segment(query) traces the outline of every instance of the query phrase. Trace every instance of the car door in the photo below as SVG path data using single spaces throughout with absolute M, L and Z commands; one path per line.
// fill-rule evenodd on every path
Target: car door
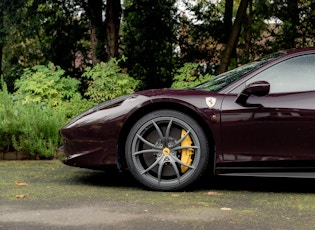
M 276 164 L 294 160 L 298 160 L 302 161 L 315 159 L 315 150 L 314 146 L 315 138 L 315 54 L 308 54 L 295 57 L 289 58 L 268 68 L 261 72 L 253 75 L 244 83 L 236 88 L 226 95 L 222 104 L 221 125 L 221 143 L 223 162 L 259 162 L 262 164 L 267 161 L 274 161 Z M 248 99 L 248 103 L 257 105 L 252 107 L 243 107 L 235 102 L 238 93 L 244 89 L 246 85 L 258 81 L 266 81 L 270 83 L 270 93 L 266 96 L 260 97 L 252 96 Z

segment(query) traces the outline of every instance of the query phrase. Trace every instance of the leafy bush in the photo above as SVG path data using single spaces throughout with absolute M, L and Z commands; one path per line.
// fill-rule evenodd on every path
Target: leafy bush
M 198 70 L 200 66 L 198 63 L 185 63 L 183 67 L 179 69 L 173 79 L 173 83 L 171 87 L 174 88 L 180 88 L 178 89 L 184 88 L 188 88 L 193 87 L 205 81 L 209 80 L 215 76 L 208 74 L 202 75 Z
M 80 83 L 78 80 L 68 77 L 64 76 L 65 71 L 51 63 L 46 66 L 42 65 L 38 65 L 31 68 L 26 68 L 20 79 L 15 81 L 15 86 L 17 90 L 15 95 L 22 100 L 24 104 L 31 102 L 43 102 L 50 106 L 56 106 L 63 101 L 79 96 L 78 87 Z
M 13 102 L 13 100 L 12 95 L 9 94 L 6 85 L 2 80 L 2 91 L 0 88 L 0 98 L 1 102 L 0 107 L 0 137 L 1 135 L 0 142 L 0 150 L 3 151 L 9 151 L 12 145 L 11 142 L 11 138 L 12 134 L 18 132 L 17 127 L 12 123 L 16 122 L 16 115 L 17 111 Z
M 85 71 L 82 76 L 83 77 L 89 80 L 89 85 L 87 91 L 85 95 L 89 97 L 89 99 L 95 103 L 99 103 L 104 101 L 109 100 L 122 95 L 129 94 L 133 93 L 137 87 L 140 82 L 130 77 L 126 74 L 122 73 L 121 69 L 118 64 L 119 64 L 119 60 L 113 58 L 109 62 L 105 63 L 103 62 L 96 65 L 92 68 L 88 67 Z
M 40 106 L 36 103 L 30 103 L 23 105 L 19 104 L 16 115 L 17 121 L 15 126 L 20 127 L 18 131 L 12 134 L 12 143 L 15 150 L 29 153 L 32 156 L 38 158 L 47 158 L 47 159 L 55 157 L 56 152 L 56 148 L 61 145 L 61 138 L 59 135 L 59 130 L 66 121 L 65 117 L 52 108 L 44 105 Z
M 74 96 L 76 97 L 72 97 L 70 100 L 59 102 L 61 103 L 57 105 L 59 106 L 54 107 L 54 110 L 63 115 L 68 120 L 72 118 L 86 110 L 96 105 L 96 104 L 91 101 L 88 100 L 83 98 L 80 96 Z
M 27 153 L 34 157 L 45 158 L 51 158 L 55 156 L 56 148 L 61 145 L 61 139 L 59 133 L 59 129 L 65 124 L 67 120 L 95 104 L 82 98 L 78 88 L 80 81 L 64 76 L 64 72 L 61 68 L 50 63 L 48 66 L 40 65 L 25 69 L 23 74 L 20 79 L 15 82 L 16 91 L 12 96 L 8 91 L 4 82 L 0 91 L 0 99 L 2 103 L 0 107 L 0 116 L 1 122 L 0 133 L 1 137 L 0 144 L 0 151 L 22 151 Z
M 16 100 L 21 100 L 23 104 L 27 104 L 31 102 L 38 103 L 43 103 L 49 107 L 53 107 L 67 118 L 71 118 L 94 105 L 94 103 L 82 98 L 79 92 L 79 87 L 80 81 L 69 77 L 65 76 L 65 71 L 51 63 L 46 66 L 40 65 L 25 69 L 23 74 L 20 79 L 15 81 L 16 92 L 14 93 Z
M 0 91 L 0 99 L 2 103 L 0 107 L 0 134 L 1 138 L 0 143 L 0 151 L 9 151 L 13 150 L 27 152 L 33 157 L 48 158 L 53 158 L 55 155 L 55 148 L 61 144 L 61 139 L 58 132 L 60 127 L 64 124 L 66 120 L 63 114 L 58 113 L 54 108 L 38 103 L 31 102 L 23 105 L 20 101 L 15 100 L 13 96 L 8 93 L 5 83 Z

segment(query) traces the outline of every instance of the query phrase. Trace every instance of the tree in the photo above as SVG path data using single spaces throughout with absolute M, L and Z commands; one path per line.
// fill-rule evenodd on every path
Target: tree
M 12 9 L 12 14 L 6 17 L 8 32 L 7 44 L 4 48 L 5 56 L 5 79 L 13 78 L 9 82 L 12 82 L 21 75 L 20 69 L 33 66 L 39 64 L 46 64 L 50 61 L 66 70 L 72 77 L 80 77 L 83 68 L 77 68 L 75 56 L 79 52 L 82 57 L 80 67 L 85 67 L 91 50 L 90 39 L 88 32 L 89 28 L 87 13 L 83 9 L 84 1 L 50 0 L 22 1 L 25 5 L 19 5 L 15 4 L 19 1 L 8 1 L 9 4 L 5 4 L 7 9 Z M 101 22 L 104 8 L 102 0 L 100 6 L 94 6 L 93 10 L 99 9 L 98 13 Z M 104 32 L 104 24 L 100 24 L 96 19 L 92 22 L 100 27 L 98 31 Z M 99 55 L 100 60 L 106 60 L 104 44 L 100 50 L 104 53 Z M 101 43 L 105 44 L 105 32 L 97 37 Z M 13 89 L 12 84 L 8 84 L 11 92 Z M 96 17 L 98 14 L 91 13 Z
M 227 0 L 223 1 L 201 0 L 191 1 L 185 0 L 189 13 L 185 10 L 180 20 L 178 18 L 177 0 L 125 0 L 123 7 L 121 1 L 112 0 L 0 0 L 0 68 L 11 92 L 13 88 L 13 83 L 21 74 L 23 68 L 31 67 L 38 64 L 46 64 L 50 61 L 66 70 L 70 76 L 80 78 L 83 70 L 87 66 L 118 56 L 127 58 L 123 67 L 123 71 L 127 71 L 133 77 L 143 82 L 142 89 L 167 87 L 171 85 L 175 69 L 187 62 L 194 63 L 202 63 L 204 73 L 212 73 L 217 70 L 220 60 L 220 52 L 225 47 L 221 61 L 221 66 L 219 72 L 278 50 L 295 47 L 313 46 L 315 41 L 315 28 L 314 4 L 310 1 L 292 0 L 275 0 L 271 1 L 257 0 Z M 81 54 L 81 68 L 76 68 L 75 57 L 77 53 Z M 247 20 L 245 20 L 246 6 L 249 5 Z M 124 13 L 122 26 L 120 21 L 122 13 Z
M 143 82 L 142 89 L 168 87 L 171 85 L 174 68 L 174 62 L 173 60 L 176 41 L 176 29 L 177 23 L 176 18 L 176 10 L 174 6 L 175 0 L 167 0 L 162 2 L 149 0 L 129 0 L 125 2 L 123 29 L 123 53 L 127 58 L 124 66 L 127 70 L 130 76 Z
M 232 53 L 235 48 L 238 41 L 241 30 L 241 28 L 246 11 L 248 3 L 249 0 L 241 0 L 237 13 L 231 32 L 230 37 L 223 53 L 218 71 L 218 73 L 221 73 L 226 71 L 227 70 L 230 63 Z
M 180 20 L 179 37 L 180 63 L 199 63 L 202 67 L 203 73 L 208 73 L 213 74 L 218 64 L 218 51 L 220 48 L 225 35 L 221 32 L 225 30 L 225 25 L 222 19 L 222 13 L 223 6 L 210 0 L 198 1 L 194 2 L 190 1 L 185 1 L 185 10 L 182 14 Z
M 249 0 L 248 6 L 249 10 L 248 16 L 247 19 L 246 27 L 245 32 L 245 62 L 248 62 L 250 57 L 251 38 L 251 31 L 252 23 L 253 11 L 253 7 L 252 0 Z
M 72 2 L 67 3 L 53 2 L 47 6 L 47 0 L 41 0 L 45 2 L 33 6 L 28 13 L 33 15 L 32 22 L 34 26 L 32 34 L 32 37 L 40 42 L 40 49 L 43 53 L 45 58 L 45 64 L 50 61 L 64 69 L 73 74 L 76 71 L 73 63 L 75 54 L 78 50 L 84 53 L 88 53 L 90 49 L 90 46 L 84 44 L 88 39 L 87 31 L 88 27 L 84 16 L 80 16 L 75 4 L 71 5 Z
M 122 11 L 121 6 L 121 2 L 116 0 L 87 0 L 87 2 L 79 0 L 77 4 L 81 5 L 85 12 L 89 21 L 90 33 L 91 54 L 92 58 L 92 62 L 95 66 L 95 64 L 118 56 L 119 44 L 119 37 L 120 23 Z M 105 20 L 103 19 L 105 14 Z
M 16 65 L 19 59 L 18 55 L 15 56 L 15 63 L 12 62 L 11 58 L 12 50 L 16 47 L 12 46 L 12 41 L 15 41 L 19 39 L 19 34 L 14 32 L 18 31 L 15 29 L 25 14 L 24 13 L 23 9 L 27 2 L 28 1 L 22 0 L 11 1 L 9 0 L 1 0 L 0 5 L 0 73 L 3 77 L 7 84 L 8 90 L 13 90 L 14 75 L 13 72 L 18 72 L 20 68 L 16 71 Z M 9 55 L 7 54 L 9 49 Z
M 3 6 L 3 2 L 0 2 L 0 77 L 2 73 L 2 60 L 4 41 L 4 15 Z
M 106 46 L 109 58 L 113 58 L 118 57 L 119 45 L 119 37 L 120 23 L 122 11 L 121 6 L 121 2 L 117 0 L 107 0 L 106 11 L 105 29 L 106 33 L 107 46 Z
M 233 0 L 226 0 L 225 3 L 224 20 L 224 31 L 223 42 L 225 45 L 228 41 L 231 31 L 232 27 L 233 9 Z
M 88 0 L 86 4 L 84 4 L 84 0 L 82 3 L 86 13 L 87 17 L 89 20 L 90 42 L 91 50 L 91 58 L 93 65 L 99 63 L 101 59 L 105 60 L 107 56 L 103 46 L 104 46 L 105 42 L 104 40 L 105 36 L 103 21 L 102 16 L 103 18 L 103 1 L 101 0 Z

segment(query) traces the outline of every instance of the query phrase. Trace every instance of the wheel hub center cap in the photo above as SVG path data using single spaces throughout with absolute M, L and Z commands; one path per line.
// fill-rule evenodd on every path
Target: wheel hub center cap
M 171 151 L 170 150 L 169 148 L 164 148 L 162 152 L 163 152 L 164 155 L 169 155 Z

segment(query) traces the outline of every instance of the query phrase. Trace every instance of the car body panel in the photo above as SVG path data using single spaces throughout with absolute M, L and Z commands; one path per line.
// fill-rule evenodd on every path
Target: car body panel
M 251 102 L 260 104 L 264 107 L 258 108 L 244 108 L 234 103 L 236 96 L 230 95 L 226 97 L 223 103 L 221 121 L 224 162 L 235 161 L 235 162 L 250 161 L 265 161 L 288 160 L 315 160 L 315 154 L 312 146 L 315 135 L 315 104 L 313 101 L 315 97 L 315 92 L 310 92 L 306 93 L 299 93 L 262 97 L 251 98 Z M 238 133 L 237 137 L 234 133 Z

